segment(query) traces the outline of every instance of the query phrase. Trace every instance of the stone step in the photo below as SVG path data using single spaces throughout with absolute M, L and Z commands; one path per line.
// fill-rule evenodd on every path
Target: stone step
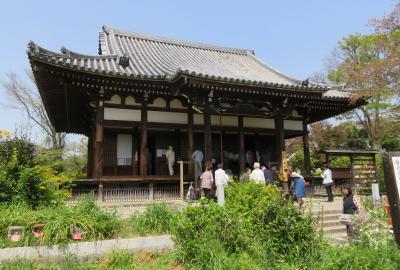
M 327 235 L 336 235 L 338 233 L 347 233 L 346 226 L 341 224 L 339 225 L 328 227 L 323 227 L 323 233 Z
M 324 215 L 322 220 L 324 221 L 322 222 L 329 221 L 338 221 L 341 214 L 327 214 L 329 215 Z M 321 220 L 321 217 L 319 217 L 319 220 Z
M 342 208 L 338 209 L 324 209 L 323 212 L 321 210 L 317 211 L 313 211 L 311 212 L 313 216 L 321 216 L 322 212 L 323 213 L 325 217 L 325 215 L 337 214 L 339 215 L 343 213 L 343 212 Z
M 328 234 L 324 234 L 324 238 L 327 240 L 331 241 L 334 244 L 338 245 L 342 245 L 348 243 L 348 241 L 347 232 L 345 231 L 343 232 L 338 232 L 334 234 L 330 235 Z
M 338 226 L 343 226 L 342 222 L 341 224 L 339 220 L 328 220 L 324 219 L 323 223 L 323 227 L 326 228 Z
M 349 242 L 347 236 L 347 235 L 343 237 L 335 237 L 330 239 L 333 245 L 344 245 L 348 243 Z

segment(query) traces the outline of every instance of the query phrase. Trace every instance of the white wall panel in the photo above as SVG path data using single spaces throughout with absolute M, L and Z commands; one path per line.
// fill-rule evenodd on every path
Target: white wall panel
M 148 111 L 148 122 L 163 123 L 183 124 L 187 124 L 187 113 L 170 112 L 152 111 Z
M 302 121 L 290 120 L 284 120 L 284 129 L 287 130 L 302 130 L 303 126 L 302 128 Z
M 104 108 L 104 119 L 106 120 L 110 120 L 129 121 L 141 121 L 141 111 L 139 110 L 124 109 L 114 108 Z
M 114 104 L 121 104 L 121 97 L 118 95 L 113 95 L 110 100 L 106 100 L 105 103 Z
M 202 114 L 195 114 L 194 113 L 193 118 L 194 125 L 204 125 L 204 118 Z
M 243 119 L 243 123 L 244 127 L 255 128 L 273 129 L 275 128 L 274 119 L 259 118 L 245 117 Z
M 141 105 L 141 104 L 136 102 L 134 98 L 135 97 L 133 97 L 129 95 L 129 96 L 126 97 L 125 102 L 126 105 Z
M 238 117 L 234 116 L 222 116 L 221 119 L 222 126 L 238 127 Z M 220 124 L 220 116 L 218 115 L 212 115 L 211 118 L 211 122 L 212 126 L 219 126 Z

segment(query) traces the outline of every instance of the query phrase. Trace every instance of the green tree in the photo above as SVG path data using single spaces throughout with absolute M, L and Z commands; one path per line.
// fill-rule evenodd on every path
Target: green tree
M 339 42 L 338 47 L 333 55 L 333 60 L 329 61 L 334 64 L 329 67 L 328 75 L 330 80 L 336 83 L 344 84 L 348 88 L 355 100 L 360 96 L 367 96 L 369 103 L 359 107 L 350 113 L 344 115 L 347 119 L 356 120 L 362 125 L 368 136 L 370 144 L 373 148 L 380 148 L 380 141 L 385 134 L 382 125 L 382 119 L 389 117 L 398 116 L 398 111 L 396 104 L 398 100 L 398 92 L 399 86 L 398 82 L 400 66 L 399 56 L 400 42 L 400 29 L 396 30 L 376 33 L 367 35 L 355 34 L 351 35 Z

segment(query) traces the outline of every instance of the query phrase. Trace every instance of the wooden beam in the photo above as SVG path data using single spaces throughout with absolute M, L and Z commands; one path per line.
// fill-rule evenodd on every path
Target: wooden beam
M 308 133 L 307 124 L 306 120 L 303 120 L 303 134 L 302 139 L 303 137 L 303 143 L 304 159 L 303 163 L 305 171 L 305 172 L 309 177 L 311 174 L 311 163 L 309 145 L 309 138 Z
M 142 176 L 146 176 L 147 174 L 147 101 L 146 101 L 142 103 L 141 116 L 141 129 L 140 148 L 140 175 Z
M 245 140 L 244 135 L 243 120 L 243 116 L 239 116 L 238 121 L 239 140 L 239 160 L 240 172 L 243 172 L 245 169 Z
M 191 157 L 193 153 L 194 149 L 194 135 L 193 126 L 194 122 L 193 117 L 193 109 L 191 104 L 188 104 L 188 111 L 187 118 L 188 116 L 187 134 L 188 138 L 187 157 L 189 162 L 188 165 L 188 173 L 189 179 L 193 179 L 194 169 L 194 165 Z

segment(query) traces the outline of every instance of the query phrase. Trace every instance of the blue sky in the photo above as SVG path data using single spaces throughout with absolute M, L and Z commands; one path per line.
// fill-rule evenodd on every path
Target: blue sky
M 232 47 L 254 49 L 258 57 L 271 66 L 293 77 L 304 79 L 314 73 L 324 69 L 324 60 L 340 39 L 352 33 L 367 33 L 373 31 L 367 24 L 371 17 L 381 17 L 393 9 L 395 1 L 389 0 L 310 0 L 240 1 L 234 0 L 214 1 L 206 0 L 198 1 L 164 0 L 128 1 L 77 0 L 61 1 L 30 1 L 15 0 L 2 2 L 0 8 L 0 80 L 4 80 L 6 72 L 15 72 L 24 76 L 24 70 L 28 69 L 29 65 L 25 51 L 28 41 L 32 40 L 45 48 L 58 51 L 62 45 L 74 51 L 90 54 L 97 54 L 98 46 L 98 33 L 104 24 L 117 28 L 175 38 Z M 0 129 L 13 131 L 25 117 L 22 113 L 0 105 Z M 7 103 L 7 97 L 4 90 L 0 85 L 0 103 Z

